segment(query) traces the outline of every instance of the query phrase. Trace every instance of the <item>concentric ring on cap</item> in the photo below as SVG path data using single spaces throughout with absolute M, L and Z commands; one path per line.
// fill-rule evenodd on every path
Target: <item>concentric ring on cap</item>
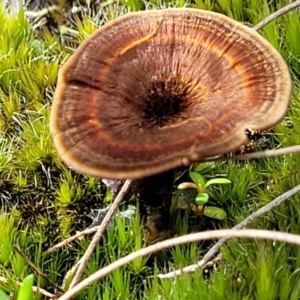
M 63 160 L 71 167 L 79 172 L 96 177 L 118 179 L 134 179 L 156 174 L 182 165 L 186 165 L 204 158 L 233 151 L 246 142 L 245 129 L 261 130 L 270 128 L 280 121 L 285 115 L 289 102 L 291 90 L 291 79 L 286 63 L 272 45 L 252 29 L 221 14 L 202 10 L 182 8 L 140 12 L 128 14 L 106 24 L 90 36 L 84 42 L 60 70 L 51 115 L 50 126 L 56 148 Z

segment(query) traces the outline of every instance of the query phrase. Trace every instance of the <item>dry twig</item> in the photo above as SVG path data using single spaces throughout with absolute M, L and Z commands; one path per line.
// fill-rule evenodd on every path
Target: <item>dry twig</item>
M 63 293 L 64 293 L 64 289 L 63 291 L 62 288 L 50 279 L 47 275 L 48 274 L 43 273 L 41 269 L 40 269 L 24 254 L 16 247 L 14 247 L 15 251 L 21 256 L 30 267 L 33 271 L 34 271 L 44 279 L 51 284 L 54 288 Z
M 251 153 L 243 154 L 234 156 L 226 157 L 221 157 L 209 158 L 204 161 L 206 162 L 214 161 L 213 162 L 219 161 L 240 160 L 245 160 L 256 159 L 273 157 L 277 156 L 281 156 L 286 154 L 299 153 L 300 151 L 300 145 L 294 145 L 296 146 L 284 147 L 284 148 L 268 150 Z
M 59 11 L 59 7 L 57 5 L 53 5 L 44 8 L 38 11 L 28 11 L 30 10 L 25 11 L 25 15 L 28 17 L 35 18 L 40 18 L 48 14 L 50 14 L 56 11 Z
M 119 268 L 127 264 L 140 257 L 147 256 L 170 247 L 206 240 L 222 238 L 240 238 L 263 239 L 284 242 L 300 246 L 300 235 L 297 235 L 288 233 L 263 230 L 248 229 L 242 230 L 224 229 L 226 230 L 217 230 L 194 233 L 166 240 L 131 253 L 121 258 L 91 275 L 66 292 L 63 296 L 62 296 L 57 300 L 68 300 L 72 298 L 81 291 L 90 285 Z
M 100 225 L 95 227 L 84 229 L 86 230 L 81 231 L 57 244 L 45 251 L 44 254 L 49 254 L 65 246 L 66 246 L 73 241 L 81 237 L 82 236 L 90 234 L 95 232 L 99 229 Z
M 131 183 L 131 180 L 126 180 L 120 191 L 111 206 L 109 210 L 105 216 L 102 222 L 92 240 L 88 248 L 78 264 L 78 268 L 76 273 L 70 285 L 70 288 L 74 287 L 80 280 L 86 266 L 95 248 L 98 244 L 104 231 L 109 223 L 116 212 L 125 195 L 130 187 Z
M 79 266 L 82 261 L 82 257 L 77 261 L 78 262 L 74 264 L 71 269 L 69 269 L 67 273 L 64 276 L 62 284 L 62 288 L 65 290 L 67 289 L 66 286 L 67 285 L 69 281 L 68 279 L 75 274 L 75 273 Z
M 291 3 L 283 7 L 270 15 L 254 26 L 253 29 L 258 31 L 268 24 L 273 21 L 277 18 L 294 9 L 300 6 L 300 0 L 298 0 L 296 1 Z

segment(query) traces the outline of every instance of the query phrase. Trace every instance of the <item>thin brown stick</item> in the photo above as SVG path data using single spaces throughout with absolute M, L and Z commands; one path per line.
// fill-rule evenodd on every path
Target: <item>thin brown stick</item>
M 98 229 L 85 253 L 81 259 L 81 260 L 76 273 L 70 285 L 70 288 L 73 288 L 80 280 L 86 266 L 93 252 L 100 240 L 107 226 L 116 212 L 125 195 L 130 187 L 131 183 L 131 180 L 126 180 L 120 191 L 111 206 L 109 210 L 105 216 L 101 224 Z
M 100 225 L 90 228 L 88 228 L 66 239 L 59 243 L 58 243 L 44 252 L 44 254 L 49 254 L 63 247 L 68 245 L 68 244 L 84 235 L 87 235 L 95 232 L 99 229 Z
M 74 274 L 75 274 L 75 273 L 79 266 L 82 260 L 82 256 L 77 262 L 77 263 L 74 264 L 71 269 L 69 269 L 67 273 L 64 276 L 62 284 L 62 288 L 65 290 L 66 290 L 66 286 L 69 281 L 68 279 Z
M 296 193 L 300 191 L 300 185 L 297 186 L 290 190 L 284 193 L 267 204 L 246 218 L 241 222 L 232 228 L 233 230 L 242 229 L 255 219 L 271 210 L 276 207 Z M 202 268 L 214 257 L 221 247 L 227 240 L 228 238 L 226 237 L 219 240 L 206 254 L 198 263 L 185 267 L 181 270 L 177 270 L 164 274 L 158 274 L 158 277 L 162 279 L 171 278 L 183 274 L 193 272 L 197 269 Z
M 294 9 L 300 6 L 300 0 L 298 0 L 296 1 L 291 3 L 283 7 L 270 15 L 254 26 L 253 29 L 257 31 L 261 29 L 268 24 L 277 18 Z
M 28 17 L 35 18 L 42 17 L 46 15 L 54 12 L 55 11 L 59 11 L 59 7 L 56 5 L 53 5 L 46 7 L 38 11 L 25 11 L 25 15 Z
M 200 232 L 186 235 L 166 240 L 131 253 L 121 258 L 107 266 L 99 270 L 82 281 L 75 286 L 57 300 L 69 300 L 85 288 L 119 268 L 127 264 L 140 257 L 147 256 L 170 247 L 176 246 L 199 241 L 223 238 L 240 238 L 263 239 L 284 242 L 300 246 L 300 235 L 266 230 L 258 230 L 252 229 L 238 230 L 227 229 L 223 230 L 219 230 Z
M 58 296 L 47 291 L 46 290 L 36 286 L 32 286 L 32 288 L 33 292 L 38 293 L 44 296 L 48 297 L 52 299 L 56 299 L 54 298 Z M 4 283 L 8 283 L 8 280 L 4 277 L 0 276 L 0 282 Z M 22 282 L 17 281 L 13 282 L 15 283 L 20 286 L 21 286 Z
M 247 160 L 265 158 L 280 156 L 287 154 L 299 153 L 300 151 L 300 145 L 296 145 L 294 146 L 286 147 L 278 149 L 269 150 L 251 153 L 244 154 L 233 156 L 227 157 L 219 156 L 221 157 L 210 158 L 203 160 L 206 162 L 224 161 L 235 160 Z
M 14 247 L 15 251 L 21 256 L 33 271 L 34 271 L 44 279 L 48 282 L 55 288 L 59 291 L 63 293 L 64 293 L 64 290 L 61 289 L 61 287 L 51 280 L 47 275 L 48 274 L 43 273 L 41 269 L 40 269 L 24 254 L 23 254 L 21 250 L 20 250 L 16 247 Z

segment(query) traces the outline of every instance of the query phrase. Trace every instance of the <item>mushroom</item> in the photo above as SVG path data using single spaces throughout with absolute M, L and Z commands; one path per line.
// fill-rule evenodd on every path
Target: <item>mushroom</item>
M 50 126 L 56 149 L 66 164 L 78 172 L 96 177 L 114 179 L 141 179 L 163 173 L 180 166 L 186 166 L 210 156 L 220 155 L 235 150 L 247 141 L 245 129 L 262 130 L 272 127 L 284 117 L 289 103 L 291 88 L 291 80 L 287 65 L 277 51 L 261 36 L 250 28 L 223 15 L 213 12 L 187 8 L 145 11 L 127 14 L 106 24 L 86 39 L 78 49 L 60 69 L 51 113 Z M 164 198 L 158 196 L 155 202 L 163 202 Z

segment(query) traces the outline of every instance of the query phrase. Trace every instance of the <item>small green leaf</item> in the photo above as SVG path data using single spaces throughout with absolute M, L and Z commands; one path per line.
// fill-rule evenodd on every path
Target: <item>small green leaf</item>
M 212 179 L 206 182 L 205 187 L 205 188 L 209 186 L 209 185 L 216 184 L 229 184 L 232 182 L 228 179 L 224 178 L 216 178 Z
M 32 289 L 34 278 L 33 274 L 30 274 L 24 279 L 21 285 L 18 295 L 18 300 L 32 300 L 33 298 L 33 293 Z
M 210 206 L 206 206 L 204 209 L 204 215 L 208 217 L 220 220 L 224 220 L 227 216 L 226 212 L 222 209 L 217 207 Z
M 9 300 L 10 298 L 9 297 L 4 291 L 0 289 L 0 300 Z
M 193 182 L 198 186 L 204 186 L 205 182 L 205 181 L 202 175 L 201 175 L 197 172 L 189 172 L 189 175 Z
M 196 199 L 195 200 L 198 205 L 203 205 L 207 203 L 209 199 L 209 195 L 206 193 L 199 193 L 196 197 Z
M 197 187 L 194 183 L 190 182 L 186 182 L 179 184 L 177 188 L 180 190 L 184 189 L 193 188 L 197 189 Z

